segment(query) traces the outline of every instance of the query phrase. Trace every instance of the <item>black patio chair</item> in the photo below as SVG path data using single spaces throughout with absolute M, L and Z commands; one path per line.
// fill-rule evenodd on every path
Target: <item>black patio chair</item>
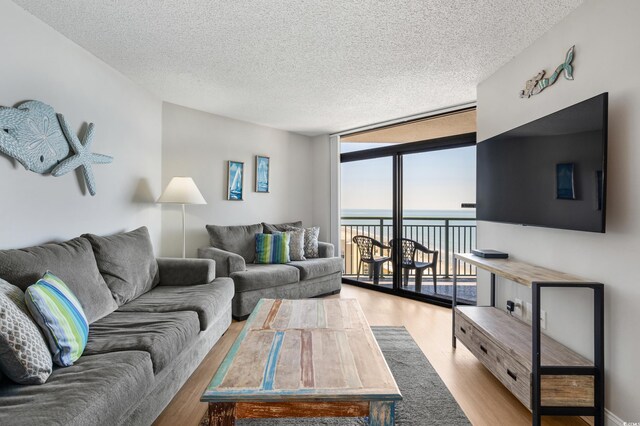
M 401 238 L 398 241 L 402 255 L 401 266 L 404 274 L 403 281 L 403 286 L 408 286 L 410 270 L 415 270 L 415 292 L 421 292 L 422 279 L 424 270 L 431 269 L 433 278 L 434 292 L 437 292 L 437 283 L 436 270 L 439 252 L 435 250 L 431 250 L 419 243 L 411 239 Z M 416 255 L 420 252 L 427 254 L 427 262 L 419 261 Z M 390 243 L 391 247 L 396 247 L 393 239 Z M 432 259 L 429 261 L 429 256 Z
M 383 250 L 388 250 L 391 248 L 383 244 L 379 241 L 367 236 L 358 235 L 352 238 L 353 243 L 357 245 L 360 257 L 357 274 L 357 281 L 359 278 L 362 265 L 364 263 L 369 264 L 369 270 L 373 272 L 373 283 L 378 285 L 382 272 L 382 265 L 386 262 L 390 260 L 390 256 L 383 256 Z M 375 250 L 376 246 L 379 250 L 380 255 L 376 255 Z

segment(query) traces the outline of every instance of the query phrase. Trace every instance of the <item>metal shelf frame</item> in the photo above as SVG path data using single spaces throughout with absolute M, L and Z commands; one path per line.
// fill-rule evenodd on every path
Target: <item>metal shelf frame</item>
M 541 425 L 542 416 L 548 415 L 559 416 L 594 416 L 594 425 L 603 426 L 605 418 L 605 373 L 604 350 L 604 284 L 595 282 L 573 282 L 535 281 L 531 283 L 532 295 L 532 408 L 532 425 L 537 426 Z M 541 304 L 541 292 L 543 288 L 587 288 L 593 290 L 594 334 L 594 357 L 593 366 L 555 366 L 541 365 L 541 329 L 540 324 Z M 590 375 L 594 377 L 594 407 L 547 406 L 541 405 L 541 379 L 543 375 Z M 455 308 L 457 304 L 457 268 L 453 268 L 454 272 L 453 279 L 452 310 L 452 346 L 456 349 L 455 324 Z M 496 298 L 496 274 L 493 270 L 491 274 L 490 299 L 490 306 L 495 308 Z M 454 261 L 466 262 L 465 258 L 455 255 Z M 476 264 L 477 268 L 486 269 L 480 265 Z

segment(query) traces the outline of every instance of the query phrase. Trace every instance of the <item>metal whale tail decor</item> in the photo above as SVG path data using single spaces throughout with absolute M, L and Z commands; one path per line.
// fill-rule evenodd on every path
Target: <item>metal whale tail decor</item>
M 86 185 L 91 195 L 95 195 L 96 187 L 91 165 L 96 163 L 101 164 L 109 163 L 114 159 L 109 156 L 90 153 L 91 145 L 94 134 L 94 124 L 90 124 L 82 142 L 77 137 L 71 130 L 63 116 L 55 113 L 54 109 L 50 106 L 38 101 L 28 101 L 18 105 L 16 108 L 0 107 L 0 152 L 16 160 L 28 170 L 40 174 L 51 174 L 56 177 L 61 176 L 78 167 L 82 168 Z
M 573 68 L 572 63 L 574 55 L 575 45 L 570 48 L 566 54 L 564 62 L 558 66 L 549 78 L 543 78 L 546 72 L 543 70 L 531 79 L 526 82 L 524 90 L 520 91 L 520 98 L 529 98 L 540 93 L 546 88 L 554 84 L 561 73 L 564 72 L 565 79 L 569 80 L 573 80 Z

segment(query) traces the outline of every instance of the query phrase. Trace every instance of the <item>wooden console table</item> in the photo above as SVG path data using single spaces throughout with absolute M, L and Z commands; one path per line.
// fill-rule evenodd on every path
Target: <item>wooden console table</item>
M 575 276 L 522 262 L 506 259 L 489 259 L 466 253 L 454 254 L 454 260 L 474 265 L 491 273 L 491 306 L 457 306 L 456 294 L 457 286 L 456 268 L 454 267 L 452 304 L 453 318 L 452 344 L 455 349 L 457 338 L 533 413 L 533 425 L 540 425 L 542 415 L 558 415 L 593 416 L 596 425 L 604 425 L 604 284 L 587 281 Z M 540 302 L 541 288 L 576 288 L 591 288 L 594 294 L 594 362 L 588 360 L 540 332 Z M 532 289 L 532 325 L 528 324 L 495 307 L 496 275 Z

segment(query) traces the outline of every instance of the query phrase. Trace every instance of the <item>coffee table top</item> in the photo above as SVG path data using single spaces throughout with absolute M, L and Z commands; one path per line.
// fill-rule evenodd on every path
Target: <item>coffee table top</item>
M 391 401 L 403 399 L 400 392 L 359 305 L 355 299 L 327 299 L 283 300 L 261 299 L 201 398 L 202 402 L 275 401 L 309 400 L 320 401 Z

